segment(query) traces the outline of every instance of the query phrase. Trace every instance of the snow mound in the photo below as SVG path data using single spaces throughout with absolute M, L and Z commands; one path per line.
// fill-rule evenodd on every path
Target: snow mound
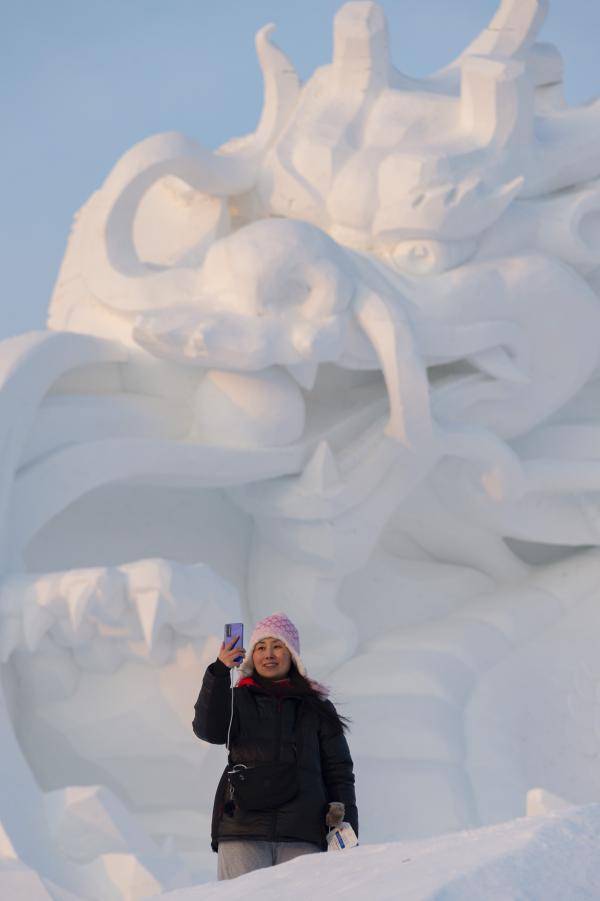
M 400 898 L 404 901 L 511 901 L 564 901 L 570 899 L 596 901 L 600 896 L 600 804 L 592 804 L 541 817 L 525 817 L 489 827 L 445 835 L 426 840 L 362 846 L 343 852 L 301 857 L 277 867 L 257 871 L 229 882 L 213 883 L 163 894 L 160 898 L 172 901 L 199 901 L 216 898 L 220 901 L 255 898 L 267 901 L 284 897 L 289 901 L 351 898 L 355 901 L 382 901 Z

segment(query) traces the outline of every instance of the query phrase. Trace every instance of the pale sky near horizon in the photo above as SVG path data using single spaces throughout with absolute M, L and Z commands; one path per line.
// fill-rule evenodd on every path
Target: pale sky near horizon
M 262 84 L 253 44 L 255 30 L 271 20 L 277 24 L 275 40 L 291 58 L 303 80 L 331 57 L 331 21 L 342 0 L 35 0 L 20 0 L 3 10 L 3 32 L 0 38 L 0 93 L 4 131 L 3 239 L 0 243 L 3 295 L 0 305 L 0 338 L 44 326 L 46 311 L 74 213 L 101 183 L 121 154 L 142 138 L 161 131 L 179 130 L 212 147 L 253 129 L 262 106 Z M 486 24 L 497 6 L 496 0 L 380 0 L 388 16 L 392 57 L 396 66 L 409 75 L 424 75 L 450 62 Z M 558 44 L 565 59 L 567 96 L 570 102 L 583 102 L 600 91 L 600 3 L 596 0 L 552 0 L 550 12 L 539 39 Z

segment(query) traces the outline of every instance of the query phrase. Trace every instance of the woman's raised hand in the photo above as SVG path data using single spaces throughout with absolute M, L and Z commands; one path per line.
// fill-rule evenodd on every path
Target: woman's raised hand
M 229 668 L 240 665 L 242 661 L 237 659 L 245 657 L 245 649 L 236 647 L 233 647 L 239 639 L 235 637 L 228 643 L 222 643 L 218 658 L 222 662 Z

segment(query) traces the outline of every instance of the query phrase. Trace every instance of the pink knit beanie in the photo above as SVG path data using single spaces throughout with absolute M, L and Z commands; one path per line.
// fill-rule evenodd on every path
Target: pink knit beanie
M 306 670 L 300 656 L 300 644 L 298 631 L 289 618 L 282 612 L 276 612 L 257 623 L 251 636 L 246 656 L 239 669 L 241 676 L 250 676 L 254 671 L 252 656 L 255 645 L 263 639 L 268 637 L 280 639 L 287 647 L 300 674 L 306 677 Z

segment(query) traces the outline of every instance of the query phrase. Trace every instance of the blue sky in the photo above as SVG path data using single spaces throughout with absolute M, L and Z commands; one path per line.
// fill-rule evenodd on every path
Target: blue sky
M 252 130 L 260 113 L 263 88 L 252 42 L 255 31 L 270 20 L 277 24 L 276 42 L 290 55 L 302 79 L 331 57 L 331 19 L 341 0 L 49 0 L 19 0 L 3 8 L 3 32 L 0 38 L 0 98 L 4 128 L 2 230 L 0 262 L 3 279 L 0 321 L 0 338 L 42 326 L 74 212 L 103 180 L 118 157 L 134 143 L 150 134 L 173 129 L 182 131 L 212 147 L 235 135 Z M 496 8 L 496 0 L 381 0 L 389 21 L 392 53 L 396 66 L 410 75 L 423 75 L 447 63 L 484 27 Z M 567 92 L 570 102 L 582 102 L 600 91 L 600 3 L 596 0 L 554 0 L 540 39 L 558 44 L 565 58 Z

